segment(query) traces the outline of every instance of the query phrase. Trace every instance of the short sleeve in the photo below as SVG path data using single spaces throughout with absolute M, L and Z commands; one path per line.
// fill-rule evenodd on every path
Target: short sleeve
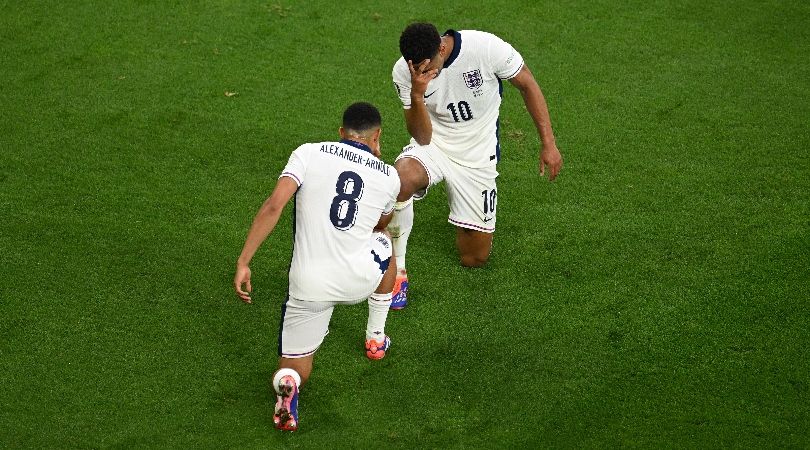
M 496 36 L 492 35 L 489 55 L 493 70 L 496 76 L 501 79 L 510 79 L 516 76 L 520 71 L 524 63 L 522 56 L 509 44 Z
M 387 201 L 383 213 L 384 215 L 388 215 L 392 213 L 400 190 L 400 180 L 398 176 L 393 176 L 389 192 L 390 196 L 388 203 Z M 392 173 L 397 174 L 393 166 L 389 166 Z
M 411 89 L 410 72 L 404 59 L 400 58 L 394 66 L 392 73 L 393 83 L 399 97 L 405 109 L 410 109 L 411 105 Z
M 309 160 L 309 153 L 307 143 L 298 147 L 291 155 L 286 165 L 279 178 L 286 176 L 291 178 L 296 182 L 299 187 L 303 184 Z

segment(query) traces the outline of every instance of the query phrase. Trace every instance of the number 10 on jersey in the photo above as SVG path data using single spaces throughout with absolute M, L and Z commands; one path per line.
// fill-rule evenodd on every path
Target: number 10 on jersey
M 451 103 L 447 105 L 447 108 L 451 113 L 455 122 L 468 121 L 472 119 L 473 115 L 469 104 L 465 101 L 460 101 L 456 104 Z
M 496 206 L 497 192 L 495 188 L 490 191 L 486 190 L 482 191 L 483 203 L 483 209 L 484 215 L 491 214 L 495 212 Z

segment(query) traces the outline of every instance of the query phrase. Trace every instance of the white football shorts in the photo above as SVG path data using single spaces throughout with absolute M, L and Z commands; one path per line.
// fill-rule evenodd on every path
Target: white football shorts
M 288 358 L 300 358 L 314 354 L 322 343 L 329 331 L 328 328 L 333 310 L 336 305 L 353 305 L 364 301 L 377 289 L 392 256 L 392 244 L 389 237 L 383 233 L 373 232 L 371 240 L 371 251 L 368 256 L 379 264 L 380 275 L 375 283 L 367 287 L 368 294 L 359 299 L 347 301 L 331 301 L 327 299 L 323 301 L 311 301 L 299 300 L 289 296 L 282 307 L 281 325 L 279 330 L 278 351 L 279 355 Z
M 496 181 L 498 174 L 496 167 L 471 168 L 460 165 L 451 160 L 440 150 L 431 144 L 424 146 L 417 145 L 412 143 L 404 148 L 397 160 L 404 158 L 412 158 L 419 162 L 425 169 L 429 178 L 429 187 L 437 184 L 442 181 L 446 182 L 449 211 L 448 222 L 459 227 L 490 233 L 494 232 L 496 220 L 497 190 Z M 415 193 L 414 199 L 421 199 L 427 194 L 427 190 Z

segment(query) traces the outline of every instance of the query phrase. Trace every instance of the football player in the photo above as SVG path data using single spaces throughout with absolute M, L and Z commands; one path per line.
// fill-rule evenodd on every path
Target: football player
M 293 152 L 272 193 L 256 215 L 237 263 L 234 285 L 237 295 L 246 303 L 252 303 L 250 261 L 261 244 L 273 230 L 284 207 L 294 195 L 294 249 L 289 274 L 289 292 L 283 305 L 279 341 L 279 370 L 274 374 L 272 383 L 277 395 L 274 417 L 275 428 L 294 431 L 298 426 L 298 391 L 311 374 L 314 355 L 328 333 L 328 327 L 334 306 L 355 304 L 368 299 L 369 313 L 366 332 L 366 355 L 372 359 L 381 359 L 389 348 L 391 342 L 384 329 L 391 301 L 391 294 L 396 273 L 390 237 L 383 232 L 390 220 L 400 183 L 397 171 L 379 159 L 380 151 L 381 118 L 377 109 L 369 103 L 354 103 L 345 110 L 339 132 L 341 141 L 303 144 Z
M 445 180 L 449 207 L 449 222 L 456 227 L 456 243 L 462 266 L 481 267 L 489 258 L 495 229 L 497 204 L 496 165 L 500 157 L 499 126 L 499 111 L 504 79 L 508 81 L 519 90 L 540 137 L 539 172 L 542 177 L 548 168 L 550 181 L 556 178 L 562 166 L 562 157 L 556 145 L 547 107 L 542 91 L 522 57 L 512 46 L 493 34 L 471 30 L 456 31 L 451 29 L 440 35 L 434 25 L 427 23 L 413 23 L 405 28 L 400 37 L 401 58 L 395 63 L 392 74 L 395 87 L 404 107 L 406 125 L 412 139 L 394 163 L 401 176 L 401 187 L 392 222 L 389 228 L 393 239 L 398 271 L 391 308 L 401 310 L 407 303 L 407 273 L 405 263 L 407 241 L 413 225 L 413 199 L 423 198 L 429 187 Z

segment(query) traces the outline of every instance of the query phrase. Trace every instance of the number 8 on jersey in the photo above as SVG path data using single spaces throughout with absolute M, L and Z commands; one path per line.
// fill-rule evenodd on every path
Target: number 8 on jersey
M 354 225 L 358 209 L 358 202 L 362 196 L 363 192 L 363 180 L 358 174 L 352 171 L 344 171 L 338 177 L 336 184 L 336 191 L 337 195 L 333 198 L 330 209 L 330 219 L 335 228 L 342 231 L 346 231 Z

